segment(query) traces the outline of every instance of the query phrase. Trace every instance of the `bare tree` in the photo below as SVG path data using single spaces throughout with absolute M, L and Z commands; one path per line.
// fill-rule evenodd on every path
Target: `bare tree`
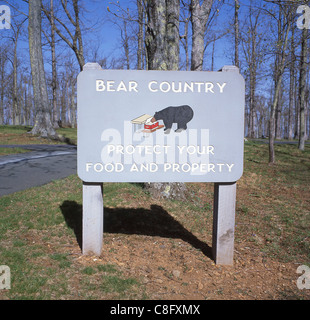
M 144 68 L 144 56 L 143 52 L 144 30 L 144 10 L 142 0 L 137 0 L 138 16 L 138 23 L 139 27 L 138 32 L 138 37 L 137 41 L 138 41 L 137 60 L 137 69 L 139 70 L 143 70 Z
M 11 62 L 13 70 L 12 73 L 12 108 L 11 112 L 12 122 L 13 125 L 19 125 L 21 121 L 20 115 L 21 115 L 20 105 L 18 103 L 19 94 L 18 93 L 18 69 L 19 65 L 18 56 L 18 46 L 21 34 L 22 34 L 22 28 L 24 23 L 28 18 L 21 20 L 17 19 L 13 19 L 11 24 L 12 36 L 7 37 L 13 42 L 12 50 L 13 48 L 12 54 L 7 54 L 7 59 Z
M 239 0 L 235 0 L 235 9 L 234 22 L 235 40 L 235 61 L 234 59 L 235 65 L 239 68 L 240 68 L 239 55 L 239 17 L 239 11 L 240 7 Z
M 214 0 L 204 0 L 201 5 L 199 0 L 191 0 L 191 12 L 192 34 L 192 45 L 191 68 L 192 71 L 201 71 L 203 67 L 204 49 L 205 51 L 204 39 L 207 21 L 208 21 L 211 10 L 212 5 Z
M 294 132 L 293 133 L 294 109 L 294 103 L 295 99 L 294 98 L 295 78 L 295 66 L 296 62 L 295 49 L 295 36 L 294 27 L 292 27 L 291 38 L 290 59 L 289 67 L 290 75 L 289 99 L 289 105 L 288 126 L 288 138 L 289 140 L 293 140 Z
M 50 137 L 55 138 L 57 135 L 54 129 L 51 121 L 50 110 L 47 88 L 44 69 L 44 65 L 42 51 L 41 26 L 41 10 L 42 0 L 29 0 L 29 23 L 28 27 L 29 41 L 29 48 L 31 64 L 31 71 L 33 84 L 34 104 L 36 112 L 34 127 L 31 132 L 35 135 L 39 135 L 43 137 Z
M 145 21 L 146 17 L 145 11 L 146 1 L 144 0 L 136 0 L 136 8 L 129 8 L 125 6 L 120 4 L 119 1 L 115 2 L 109 2 L 110 6 L 107 7 L 108 12 L 114 16 L 111 22 L 119 28 L 120 32 L 120 42 L 123 53 L 122 57 L 120 58 L 121 62 L 121 68 L 130 69 L 134 63 L 136 69 L 141 70 L 145 69 L 145 62 L 144 31 L 146 23 Z
M 5 120 L 4 115 L 4 109 L 5 93 L 5 89 L 7 86 L 7 79 L 5 69 L 6 71 L 6 66 L 8 59 L 7 60 L 8 53 L 8 49 L 7 47 L 3 45 L 0 49 L 0 125 L 3 125 Z
M 300 116 L 300 131 L 298 148 L 303 151 L 305 147 L 306 133 L 306 119 L 305 115 L 306 105 L 306 90 L 307 68 L 307 55 L 308 45 L 307 47 L 308 38 L 307 40 L 308 30 L 304 27 L 302 31 L 301 42 L 302 46 L 301 55 L 300 71 L 299 90 L 299 94 Z
M 289 33 L 291 28 L 292 22 L 292 13 L 290 8 L 279 6 L 279 11 L 281 16 L 286 18 L 286 22 L 283 26 L 283 28 L 278 28 L 278 39 L 277 46 L 280 53 L 279 55 L 279 59 L 276 63 L 275 82 L 275 88 L 273 100 L 270 113 L 269 138 L 269 163 L 274 165 L 275 161 L 275 152 L 274 148 L 275 134 L 276 134 L 275 129 L 275 119 L 276 109 L 278 104 L 283 75 L 285 67 L 286 55 L 286 51 L 288 44 Z
M 52 57 L 52 89 L 53 119 L 53 124 L 54 128 L 58 128 L 59 127 L 58 122 L 59 121 L 57 109 L 57 71 L 56 54 L 56 50 L 55 29 L 54 8 L 54 1 L 50 0 L 50 13 L 51 35 L 51 41 L 50 41 Z
M 69 22 L 74 28 L 73 33 L 72 31 L 67 23 L 60 18 L 55 15 L 52 15 L 52 10 L 41 6 L 45 14 L 58 35 L 73 51 L 76 57 L 80 67 L 81 72 L 85 63 L 84 52 L 81 27 L 80 22 L 80 9 L 79 0 L 72 0 L 73 13 L 72 15 L 68 7 L 68 0 L 61 0 L 61 5 Z
M 248 26 L 244 31 L 242 35 L 242 45 L 244 54 L 248 68 L 250 82 L 249 89 L 250 90 L 249 97 L 249 107 L 248 134 L 249 137 L 254 138 L 256 137 L 256 132 L 255 128 L 256 124 L 256 99 L 255 99 L 257 83 L 257 76 L 258 70 L 262 60 L 262 49 L 261 44 L 263 37 L 258 30 L 261 12 L 258 10 L 253 10 L 252 4 L 249 9 Z

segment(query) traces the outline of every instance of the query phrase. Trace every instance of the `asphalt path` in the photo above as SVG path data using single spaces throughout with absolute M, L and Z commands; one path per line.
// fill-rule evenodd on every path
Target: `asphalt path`
M 61 179 L 76 173 L 77 171 L 77 152 L 75 146 L 63 145 L 18 145 L 10 146 L 0 145 L 0 147 L 10 148 L 11 147 L 19 147 L 30 150 L 30 152 L 14 155 L 0 156 L 0 197 L 6 195 L 34 187 L 43 185 L 55 180 Z

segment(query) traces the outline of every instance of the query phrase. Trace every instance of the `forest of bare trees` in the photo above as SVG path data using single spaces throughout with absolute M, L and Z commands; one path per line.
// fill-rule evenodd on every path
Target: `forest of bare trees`
M 76 78 L 86 62 L 97 62 L 104 68 L 127 69 L 152 69 L 169 70 L 216 71 L 224 65 L 237 65 L 246 81 L 245 135 L 250 138 L 270 137 L 270 162 L 274 161 L 273 143 L 275 139 L 297 139 L 301 150 L 309 136 L 310 123 L 309 100 L 309 38 L 310 40 L 308 1 L 234 0 L 156 0 L 112 1 L 102 6 L 102 21 L 93 19 L 90 8 L 98 1 L 68 0 L 29 0 L 19 1 L 9 0 L 4 2 L 12 9 L 11 30 L 0 30 L 0 124 L 25 125 L 34 126 L 34 133 L 43 133 L 35 128 L 38 121 L 52 127 L 42 135 L 53 135 L 53 130 L 59 126 L 76 127 Z M 93 40 L 93 34 L 106 31 L 105 39 L 109 39 L 109 27 L 118 30 L 117 46 L 113 48 L 113 53 L 104 50 L 108 47 L 106 42 L 99 43 Z M 37 63 L 40 59 L 42 51 L 43 66 Z M 40 12 L 33 12 L 36 7 Z

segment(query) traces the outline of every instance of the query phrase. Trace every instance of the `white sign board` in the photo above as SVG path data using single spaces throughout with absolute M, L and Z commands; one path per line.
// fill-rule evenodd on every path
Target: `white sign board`
M 242 176 L 243 167 L 245 83 L 239 72 L 194 72 L 172 71 L 137 71 L 86 69 L 78 76 L 78 175 L 84 182 L 235 182 Z

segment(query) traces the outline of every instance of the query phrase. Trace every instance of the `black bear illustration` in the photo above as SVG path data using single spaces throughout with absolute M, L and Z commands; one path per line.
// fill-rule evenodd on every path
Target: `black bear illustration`
M 152 122 L 154 122 L 159 120 L 163 120 L 165 127 L 165 133 L 168 134 L 170 133 L 173 123 L 177 123 L 177 130 L 174 132 L 181 132 L 187 129 L 187 124 L 193 119 L 194 113 L 191 107 L 187 105 L 182 105 L 184 106 L 173 107 L 171 106 L 164 109 L 160 111 L 155 113 L 154 118 L 151 120 L 156 120 Z

